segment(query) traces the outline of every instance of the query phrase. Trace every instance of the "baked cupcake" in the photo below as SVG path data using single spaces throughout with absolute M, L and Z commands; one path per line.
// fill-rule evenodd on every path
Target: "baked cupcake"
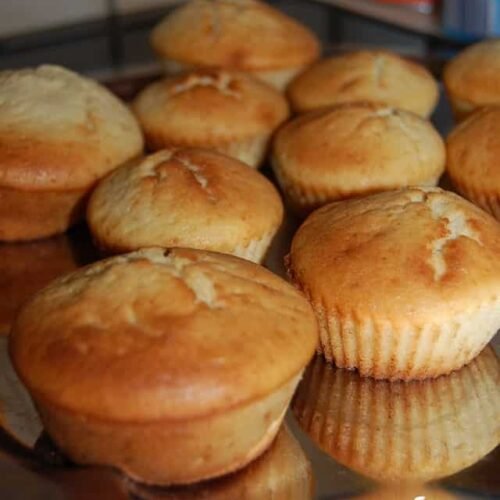
M 62 451 L 76 463 L 108 465 L 119 469 L 135 480 L 161 485 L 191 483 L 225 474 L 243 467 L 262 453 L 274 439 L 303 370 L 314 352 L 317 339 L 317 326 L 310 306 L 300 293 L 285 281 L 258 265 L 227 255 L 196 250 L 151 248 L 101 261 L 55 281 L 26 304 L 17 319 L 9 339 L 9 350 L 13 366 L 33 398 L 46 431 Z
M 393 53 L 382 51 L 356 51 L 322 60 L 314 64 L 294 80 L 288 88 L 288 95 L 294 111 L 301 113 L 331 105 L 364 101 L 379 103 L 392 107 L 410 111 L 425 118 L 431 115 L 437 104 L 439 96 L 438 84 L 428 70 L 422 66 Z
M 488 105 L 500 104 L 500 40 L 486 40 L 468 47 L 446 65 L 443 74 L 444 85 L 456 119 L 461 120 L 480 107 Z
M 308 113 L 289 122 L 277 132 L 273 145 L 272 164 L 279 183 L 292 207 L 299 213 L 306 213 L 329 202 L 413 185 L 435 186 L 445 167 L 445 148 L 441 137 L 429 122 L 411 113 L 371 103 L 352 103 Z
M 258 263 L 263 259 L 283 219 L 283 206 L 277 190 L 264 176 L 236 160 L 212 151 L 197 149 L 179 149 L 171 148 L 156 153 L 134 163 L 130 163 L 116 170 L 101 182 L 93 193 L 88 204 L 87 220 L 95 241 L 100 248 L 109 253 L 121 253 L 150 246 L 172 247 L 177 246 L 209 250 L 232 254 Z
M 318 39 L 311 31 L 283 13 L 267 4 L 256 0 L 192 0 L 177 9 L 165 18 L 154 30 L 151 37 L 151 45 L 164 62 L 166 73 L 173 74 L 197 67 L 215 67 L 248 72 L 279 89 L 284 89 L 289 81 L 319 56 L 320 46 Z
M 282 94 L 268 86 L 242 73 L 230 73 L 224 70 L 200 70 L 155 82 L 144 89 L 134 101 L 133 108 L 144 131 L 148 147 L 153 151 L 169 146 L 192 147 L 204 147 L 216 150 L 238 159 L 253 167 L 258 167 L 264 159 L 272 132 L 289 116 L 288 104 Z
M 58 276 L 74 270 L 83 264 L 75 253 L 69 238 L 65 235 L 61 235 L 35 242 L 13 243 L 0 243 L 0 288 L 1 292 L 0 309 L 0 335 L 8 335 L 11 324 L 23 303 L 32 295 Z
M 410 188 L 343 202 L 333 203 L 318 210 L 307 219 L 294 236 L 288 260 L 289 271 L 296 286 L 305 292 L 313 305 L 320 327 L 321 349 L 326 359 L 343 368 L 357 368 L 362 375 L 388 379 L 421 379 L 450 373 L 468 363 L 484 348 L 500 327 L 500 225 L 488 214 L 456 195 L 436 188 Z
M 283 425 L 269 449 L 260 457 L 243 470 L 231 475 L 195 485 L 165 489 L 131 483 L 128 488 L 134 498 L 139 498 L 143 500 L 230 500 L 234 499 L 255 500 L 313 500 L 314 482 L 311 465 L 300 445 L 294 437 L 286 425 Z
M 496 447 L 500 439 L 500 393 L 498 389 L 500 381 L 500 365 L 492 347 L 487 347 L 470 365 L 449 376 L 427 381 L 389 383 L 361 377 L 357 373 L 334 368 L 318 356 L 310 365 L 292 403 L 293 410 L 301 427 L 319 447 L 340 463 L 364 475 L 384 483 L 426 482 L 450 475 L 472 465 Z M 412 496 L 401 496 L 398 498 L 415 498 Z
M 450 178 L 457 191 L 474 203 L 490 213 L 500 220 L 500 164 L 498 159 L 500 155 L 500 106 L 483 108 L 454 129 L 447 139 L 447 171 Z
M 103 87 L 91 80 L 58 66 L 41 66 L 34 68 L 0 72 L 0 240 L 4 241 L 37 239 L 63 232 L 83 216 L 86 197 L 98 179 L 122 163 L 142 153 L 143 141 L 138 124 L 128 108 Z

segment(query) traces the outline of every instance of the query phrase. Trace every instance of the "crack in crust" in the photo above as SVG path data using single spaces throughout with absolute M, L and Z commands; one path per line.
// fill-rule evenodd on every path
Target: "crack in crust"
M 429 246 L 431 250 L 431 254 L 429 262 L 434 271 L 434 281 L 440 281 L 446 273 L 447 269 L 446 259 L 443 253 L 447 245 L 451 242 L 463 237 L 467 238 L 476 242 L 480 245 L 483 245 L 478 234 L 468 225 L 466 217 L 464 213 L 457 210 L 453 211 L 449 208 L 448 204 L 438 197 L 426 197 L 424 201 L 431 211 L 432 217 L 436 220 L 446 220 L 446 233 L 443 237 L 435 239 Z
M 143 165 L 141 169 L 144 174 L 144 178 L 152 177 L 160 183 L 164 181 L 168 178 L 168 163 L 173 162 L 189 172 L 202 190 L 207 194 L 210 201 L 214 202 L 215 198 L 210 188 L 208 179 L 203 173 L 202 168 L 191 161 L 181 151 L 174 149 L 169 150 L 163 150 L 151 156 Z
M 241 99 L 241 93 L 233 89 L 236 79 L 228 73 L 221 71 L 203 74 L 191 74 L 186 77 L 185 80 L 174 86 L 170 91 L 170 96 L 175 96 L 197 87 L 212 87 L 219 91 L 223 95 L 237 99 Z
M 163 265 L 167 265 L 169 270 L 173 276 L 181 280 L 193 293 L 195 297 L 195 302 L 205 304 L 211 309 L 215 309 L 223 307 L 222 302 L 218 299 L 216 290 L 213 281 L 204 273 L 195 267 L 193 267 L 193 261 L 173 254 L 170 250 L 163 253 Z

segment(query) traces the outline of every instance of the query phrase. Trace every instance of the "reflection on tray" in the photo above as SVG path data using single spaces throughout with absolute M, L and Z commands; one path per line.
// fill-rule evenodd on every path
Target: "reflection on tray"
M 111 474 L 111 469 L 101 467 L 85 468 L 72 466 L 59 452 L 44 432 L 35 445 L 35 454 L 43 464 L 57 467 L 49 476 L 57 479 L 58 483 L 62 485 L 65 492 L 72 492 L 85 482 L 88 475 L 84 471 L 94 471 L 94 475 L 101 471 L 99 483 L 106 482 L 112 492 L 127 492 L 130 497 L 142 500 L 193 500 L 201 498 L 208 500 L 260 500 L 264 499 L 283 500 L 312 500 L 314 493 L 314 483 L 312 467 L 300 445 L 286 426 L 283 425 L 271 447 L 259 458 L 242 470 L 221 478 L 192 485 L 172 488 L 150 486 L 137 483 L 118 473 Z M 115 476 L 106 480 L 105 475 Z
M 23 243 L 0 243 L 0 287 L 2 300 L 0 302 L 0 335 L 8 333 L 12 321 L 23 302 L 58 276 L 71 271 L 82 265 L 89 263 L 97 258 L 96 250 L 92 246 L 85 227 L 80 226 L 65 234 L 42 240 Z
M 321 448 L 339 462 L 358 472 L 381 482 L 427 481 L 450 475 L 473 464 L 496 447 L 500 439 L 500 364 L 492 348 L 488 346 L 470 365 L 449 376 L 427 381 L 390 383 L 361 377 L 356 373 L 334 368 L 318 356 L 309 367 L 292 403 L 293 410 L 301 427 Z
M 261 457 L 244 469 L 238 472 L 222 478 L 188 487 L 164 488 L 158 488 L 141 485 L 130 482 L 129 490 L 133 497 L 143 500 L 193 500 L 202 498 L 208 500 L 259 500 L 263 499 L 286 500 L 309 500 L 313 498 L 314 490 L 314 484 L 311 465 L 299 444 L 284 424 L 270 449 L 264 453 Z

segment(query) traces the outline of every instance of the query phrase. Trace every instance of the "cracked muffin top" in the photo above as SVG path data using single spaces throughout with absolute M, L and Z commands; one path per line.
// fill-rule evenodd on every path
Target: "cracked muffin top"
M 27 303 L 15 323 L 9 342 L 10 355 L 17 372 L 31 392 L 55 405 L 86 415 L 127 422 L 145 419 L 187 419 L 229 409 L 269 394 L 299 374 L 313 354 L 317 339 L 317 327 L 311 308 L 305 298 L 288 283 L 260 266 L 231 256 L 189 249 L 171 249 L 151 248 L 101 261 L 56 280 Z
M 0 185 L 4 187 L 36 190 L 61 190 L 86 188 L 120 164 L 142 153 L 143 139 L 139 126 L 127 106 L 100 84 L 61 67 L 43 64 L 37 68 L 0 71 Z
M 294 111 L 303 112 L 331 105 L 349 102 L 370 101 L 413 112 L 423 117 L 430 116 L 438 102 L 439 92 L 437 83 L 429 71 L 420 65 L 390 52 L 380 51 L 357 51 L 337 56 L 317 62 L 304 72 L 288 87 L 288 94 Z
M 99 246 L 113 252 L 124 252 L 148 246 L 179 246 L 212 250 L 245 257 L 250 246 L 267 239 L 266 247 L 281 223 L 283 216 L 283 206 L 276 188 L 261 174 L 236 160 L 215 152 L 199 149 L 168 148 L 117 169 L 99 184 L 89 200 L 87 218 L 91 231 Z
M 384 316 L 392 321 L 413 324 L 452 321 L 460 314 L 475 311 L 484 306 L 493 310 L 500 305 L 500 226 L 491 216 L 455 194 L 436 188 L 409 188 L 402 190 L 383 193 L 355 200 L 333 203 L 314 212 L 303 224 L 293 239 L 289 260 L 290 271 L 294 280 L 305 292 L 332 299 L 325 299 L 338 304 L 346 315 L 358 310 L 359 321 Z
M 243 73 L 211 69 L 198 69 L 181 75 L 154 82 L 143 90 L 134 101 L 133 108 L 144 130 L 151 147 L 155 148 L 157 143 L 198 146 L 208 146 L 252 137 L 258 134 L 267 134 L 271 132 L 287 118 L 289 113 L 287 101 L 283 95 L 273 88 Z
M 302 193 L 306 200 L 317 206 L 329 201 L 412 185 L 435 185 L 444 170 L 445 162 L 445 149 L 443 141 L 431 123 L 412 113 L 371 103 L 354 103 L 340 105 L 305 114 L 289 122 L 276 133 L 273 148 L 273 164 L 280 184 L 295 197 Z

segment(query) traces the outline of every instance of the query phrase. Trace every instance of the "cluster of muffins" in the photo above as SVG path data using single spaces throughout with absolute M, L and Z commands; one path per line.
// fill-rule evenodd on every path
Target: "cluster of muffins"
M 166 77 L 143 89 L 128 108 L 103 87 L 68 70 L 49 66 L 0 74 L 0 241 L 29 240 L 61 233 L 85 216 L 98 250 L 112 256 L 53 281 L 23 306 L 12 328 L 8 344 L 13 365 L 32 396 L 47 432 L 63 452 L 78 463 L 112 465 L 140 482 L 163 485 L 192 483 L 239 470 L 264 452 L 274 440 L 302 373 L 317 347 L 330 362 L 375 378 L 408 380 L 435 377 L 457 370 L 475 358 L 500 327 L 500 225 L 491 215 L 458 196 L 435 187 L 446 168 L 458 191 L 498 217 L 499 174 L 495 164 L 495 108 L 480 111 L 456 128 L 445 143 L 428 119 L 438 102 L 438 84 L 422 66 L 381 50 L 356 52 L 319 61 L 320 43 L 308 29 L 258 0 L 193 0 L 177 9 L 153 30 L 152 44 L 165 63 Z M 284 218 L 284 206 L 277 188 L 257 170 L 269 158 L 288 208 L 307 218 L 294 237 L 286 263 L 292 285 L 260 266 Z

